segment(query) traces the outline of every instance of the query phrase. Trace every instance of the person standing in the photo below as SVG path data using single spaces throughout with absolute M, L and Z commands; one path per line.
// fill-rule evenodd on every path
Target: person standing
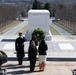
M 28 58 L 30 62 L 30 70 L 31 72 L 34 71 L 36 62 L 37 50 L 36 46 L 37 44 L 36 37 L 34 36 L 32 36 L 32 40 L 31 38 L 28 49 Z
M 44 70 L 45 66 L 46 62 L 45 64 L 46 58 L 47 52 L 46 52 L 48 49 L 47 45 L 45 41 L 45 37 L 46 36 L 42 35 L 41 40 L 39 43 L 38 51 L 39 55 L 39 67 L 40 71 L 43 70 Z
M 32 39 L 30 39 L 34 41 L 36 46 L 38 46 L 38 41 L 35 35 L 32 35 Z
M 23 61 L 23 57 L 25 56 L 24 53 L 24 45 L 25 39 L 22 35 L 22 33 L 19 33 L 19 37 L 17 39 L 16 37 L 15 44 L 15 49 L 17 53 L 18 63 L 18 65 L 22 65 Z

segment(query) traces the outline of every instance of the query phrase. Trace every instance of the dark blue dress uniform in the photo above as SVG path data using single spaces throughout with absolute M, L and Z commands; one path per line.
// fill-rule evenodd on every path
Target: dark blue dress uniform
M 25 38 L 23 37 L 18 37 L 15 41 L 15 47 L 17 54 L 18 61 L 19 65 L 22 65 L 24 54 L 24 46 Z

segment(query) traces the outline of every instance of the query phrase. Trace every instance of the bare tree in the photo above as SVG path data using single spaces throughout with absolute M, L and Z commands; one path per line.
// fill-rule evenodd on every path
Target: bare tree
M 18 18 L 19 12 L 19 8 L 17 6 L 13 5 L 9 5 L 5 4 L 6 5 L 0 5 L 0 28 L 2 28 L 10 23 L 15 20 L 16 20 L 17 16 Z
M 62 25 L 68 28 L 74 32 L 76 32 L 76 5 L 72 4 L 66 4 L 68 5 L 64 4 L 59 4 L 54 8 L 56 9 L 55 16 L 61 20 L 57 21 Z

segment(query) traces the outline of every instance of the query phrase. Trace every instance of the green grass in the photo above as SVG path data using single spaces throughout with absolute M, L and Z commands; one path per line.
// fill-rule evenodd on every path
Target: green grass
M 23 22 L 21 21 L 16 21 L 13 23 L 10 24 L 12 25 L 9 25 L 0 30 L 0 34 L 2 34 L 13 28 Z M 49 30 L 51 31 L 52 35 L 60 35 L 53 27 L 49 26 Z M 28 29 L 28 25 L 26 25 L 26 26 L 19 30 L 16 34 L 19 34 L 17 33 L 22 32 L 24 35 Z
M 28 29 L 28 25 L 26 25 L 26 26 L 19 30 L 16 34 L 19 34 L 17 33 L 22 32 L 24 35 Z M 60 35 L 54 28 L 50 26 L 49 29 L 51 31 L 52 35 Z
M 17 33 L 22 32 L 24 35 L 28 29 L 28 25 L 27 25 L 24 27 L 15 34 L 19 34 Z M 54 28 L 50 26 L 49 29 L 51 31 L 52 35 L 60 35 Z
M 53 27 L 49 26 L 50 32 L 51 30 L 52 35 L 60 35 L 59 32 L 56 31 Z
M 59 32 L 56 31 L 53 27 L 49 26 L 50 32 L 51 30 L 52 35 L 60 35 Z
M 57 22 L 56 21 L 52 22 L 60 27 L 73 35 L 76 35 L 76 33 L 66 27 L 65 27 Z
M 25 26 L 16 33 L 17 34 L 20 32 L 22 32 L 24 35 L 28 29 L 28 25 Z
M 0 30 L 0 34 L 2 34 L 13 28 L 23 22 L 21 21 L 14 21 L 14 22 L 8 25 L 1 29 Z

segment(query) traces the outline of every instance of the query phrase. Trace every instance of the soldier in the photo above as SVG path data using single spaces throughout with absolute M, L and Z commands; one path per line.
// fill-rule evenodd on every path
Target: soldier
M 15 49 L 17 53 L 18 63 L 20 65 L 22 65 L 23 59 L 24 55 L 25 57 L 24 52 L 24 45 L 25 39 L 22 35 L 22 33 L 19 33 L 19 37 L 15 40 Z

